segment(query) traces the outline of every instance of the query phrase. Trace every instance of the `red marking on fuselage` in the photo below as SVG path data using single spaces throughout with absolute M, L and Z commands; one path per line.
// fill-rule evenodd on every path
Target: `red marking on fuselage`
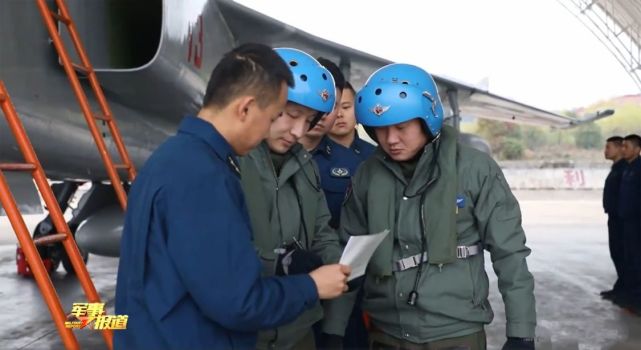
M 193 36 L 193 27 L 190 27 L 189 31 L 188 54 L 188 62 L 192 63 L 196 68 L 200 69 L 202 65 L 202 59 L 204 39 L 204 32 L 203 28 L 202 15 L 200 15 L 196 24 L 199 30 L 196 44 L 194 43 Z M 192 60 L 192 55 L 193 57 L 193 63 Z

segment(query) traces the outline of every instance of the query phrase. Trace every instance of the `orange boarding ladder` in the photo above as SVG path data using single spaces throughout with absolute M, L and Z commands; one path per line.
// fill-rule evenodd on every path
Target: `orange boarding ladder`
M 89 302 L 95 303 L 100 302 L 100 298 L 90 277 L 71 232 L 64 218 L 63 214 L 49 185 L 44 171 L 37 157 L 30 141 L 10 99 L 4 83 L 0 80 L 0 106 L 7 120 L 8 125 L 18 144 L 19 148 L 25 159 L 25 163 L 0 163 L 0 202 L 5 210 L 42 294 L 49 309 L 58 331 L 67 349 L 79 349 L 79 345 L 73 331 L 65 326 L 66 316 L 58 296 L 36 247 L 38 245 L 46 245 L 61 242 L 71 262 L 82 287 Z M 57 233 L 49 235 L 33 240 L 27 228 L 4 175 L 3 171 L 16 171 L 29 172 L 33 178 L 50 214 Z M 112 331 L 103 329 L 102 334 L 109 348 L 112 349 Z
M 118 173 L 118 169 L 127 169 L 128 179 L 131 183 L 136 175 L 136 171 L 126 149 L 120 133 L 91 63 L 82 44 L 75 25 L 70 16 L 68 9 L 64 0 L 55 0 L 59 12 L 52 11 L 47 4 L 47 0 L 36 0 L 38 7 L 53 43 L 58 53 L 89 128 L 105 165 L 108 175 L 115 190 L 119 202 L 122 208 L 126 210 L 127 196 Z M 123 164 L 115 164 L 108 151 L 97 124 L 97 120 L 103 121 L 107 124 Z M 69 54 L 64 45 L 61 37 L 57 30 L 56 21 L 63 23 L 67 28 L 81 63 L 77 64 L 72 63 Z M 79 79 L 76 71 L 82 72 L 88 79 L 100 106 L 100 112 L 92 113 L 91 107 Z

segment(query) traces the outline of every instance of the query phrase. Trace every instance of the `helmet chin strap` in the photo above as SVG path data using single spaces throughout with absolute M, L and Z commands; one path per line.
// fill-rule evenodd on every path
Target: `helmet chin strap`
M 308 131 L 313 129 L 323 117 L 330 113 L 327 113 L 319 111 L 315 117 L 310 124 Z
M 438 139 L 439 139 L 441 134 L 440 132 L 435 136 L 430 132 L 425 121 L 421 125 L 423 131 L 427 137 L 428 140 L 424 146 L 426 146 Z M 368 136 L 377 143 L 379 143 L 379 142 L 376 136 L 375 129 L 374 127 L 371 127 L 363 125 L 363 127 Z

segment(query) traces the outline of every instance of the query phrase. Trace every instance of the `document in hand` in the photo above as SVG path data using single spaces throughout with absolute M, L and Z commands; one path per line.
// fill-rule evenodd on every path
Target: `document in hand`
M 374 252 L 389 232 L 387 229 L 375 234 L 356 236 L 351 236 L 344 250 L 339 263 L 344 265 L 348 265 L 353 269 L 348 279 L 348 281 L 361 276 L 364 275 L 367 265 Z

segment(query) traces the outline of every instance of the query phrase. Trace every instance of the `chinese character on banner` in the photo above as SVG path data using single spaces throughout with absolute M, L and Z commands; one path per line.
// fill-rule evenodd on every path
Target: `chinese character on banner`
M 583 170 L 571 169 L 567 169 L 563 172 L 565 172 L 564 177 L 565 182 L 568 187 L 585 187 L 585 179 Z

